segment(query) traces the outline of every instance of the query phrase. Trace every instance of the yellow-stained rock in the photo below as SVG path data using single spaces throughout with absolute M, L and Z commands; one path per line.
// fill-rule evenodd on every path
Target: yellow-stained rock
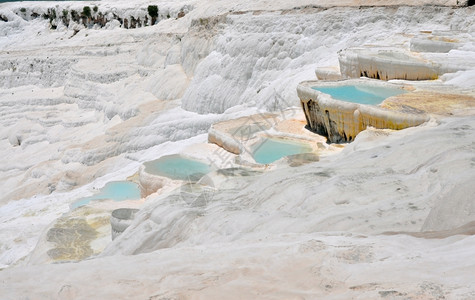
M 407 112 L 427 112 L 433 114 L 446 116 L 455 115 L 463 115 L 475 111 L 475 98 L 469 95 L 451 94 L 423 91 L 418 91 L 416 92 L 403 94 L 386 99 L 381 105 L 381 107 L 392 110 Z

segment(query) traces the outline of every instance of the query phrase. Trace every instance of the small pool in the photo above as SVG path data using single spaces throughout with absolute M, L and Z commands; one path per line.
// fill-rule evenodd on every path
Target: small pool
M 364 85 L 342 85 L 340 86 L 330 86 L 320 87 L 316 86 L 311 88 L 313 89 L 329 95 L 333 97 L 334 99 L 346 101 L 354 103 L 364 104 L 375 105 L 379 104 L 387 98 L 401 94 L 406 93 L 403 89 L 392 87 L 380 87 Z
M 254 147 L 252 155 L 256 162 L 262 164 L 268 164 L 287 156 L 296 154 L 312 152 L 312 148 L 307 144 L 299 143 L 281 139 L 267 138 L 258 144 Z
M 164 156 L 156 160 L 151 161 L 144 163 L 145 168 L 145 172 L 152 174 L 163 176 L 173 179 L 184 180 L 191 180 L 195 181 L 199 179 L 204 175 L 210 172 L 212 168 L 208 164 L 189 158 L 179 155 L 172 155 Z
M 94 200 L 103 200 L 107 199 L 115 201 L 132 200 L 136 200 L 141 198 L 140 190 L 139 186 L 135 183 L 128 181 L 116 181 L 108 183 L 100 190 L 98 194 L 88 197 L 83 198 L 71 204 L 71 210 L 85 205 L 89 203 Z

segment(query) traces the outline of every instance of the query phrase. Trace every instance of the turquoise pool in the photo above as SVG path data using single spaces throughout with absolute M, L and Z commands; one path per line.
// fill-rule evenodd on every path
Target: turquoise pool
M 145 168 L 145 172 L 152 174 L 163 176 L 173 179 L 184 180 L 197 180 L 203 176 L 211 171 L 211 167 L 207 164 L 196 160 L 179 155 L 172 155 L 164 156 L 156 160 L 144 163 Z
M 268 164 L 287 156 L 296 154 L 312 152 L 312 148 L 306 144 L 279 139 L 268 138 L 263 141 L 255 146 L 253 150 L 252 156 L 257 163 L 264 164 Z
M 98 194 L 88 197 L 83 198 L 71 204 L 71 210 L 85 205 L 89 203 L 94 200 L 100 200 L 109 199 L 115 201 L 132 200 L 136 200 L 141 198 L 140 190 L 139 186 L 135 183 L 127 181 L 116 181 L 108 183 L 102 188 Z
M 338 100 L 348 101 L 349 102 L 363 104 L 376 105 L 380 103 L 389 97 L 394 96 L 405 93 L 407 92 L 402 89 L 391 87 L 380 87 L 360 85 L 343 85 L 341 86 L 332 86 L 320 87 L 316 86 L 311 88 L 313 89 L 329 95 Z

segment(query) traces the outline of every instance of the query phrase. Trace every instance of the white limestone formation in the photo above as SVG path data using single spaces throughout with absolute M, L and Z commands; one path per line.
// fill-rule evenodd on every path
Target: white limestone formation
M 420 125 L 429 120 L 429 115 L 422 113 L 407 113 L 385 109 L 378 106 L 348 102 L 335 99 L 329 95 L 311 88 L 317 85 L 320 87 L 335 87 L 347 85 L 353 85 L 371 88 L 372 86 L 377 87 L 397 87 L 403 89 L 404 86 L 396 85 L 370 80 L 345 80 L 333 82 L 306 81 L 298 85 L 297 89 L 307 121 L 307 123 L 311 130 L 328 137 L 329 141 L 334 143 L 349 142 L 353 141 L 358 133 L 370 127 L 385 129 L 403 129 L 409 127 Z
M 340 67 L 317 67 L 315 70 L 315 74 L 318 80 L 333 80 L 331 81 L 340 80 L 341 78 L 341 74 L 339 68 Z
M 111 222 L 111 237 L 113 241 L 116 238 L 126 230 L 131 224 L 135 216 L 135 214 L 140 210 L 138 209 L 120 208 L 113 211 L 112 210 L 110 222 Z
M 463 46 L 463 43 L 460 42 L 461 40 L 466 41 L 472 39 L 469 33 L 457 32 L 453 31 L 443 32 L 434 32 L 430 31 L 426 32 L 423 32 L 410 40 L 410 50 L 414 52 L 444 53 L 448 53 L 451 50 L 459 48 Z
M 432 35 L 427 32 L 417 36 L 410 41 L 410 46 L 411 52 L 405 49 L 390 47 L 364 47 L 350 48 L 339 52 L 339 60 L 341 73 L 344 78 L 354 78 L 365 77 L 384 80 L 398 79 L 411 80 L 434 80 L 447 73 L 453 73 L 461 71 L 467 71 L 475 69 L 475 58 L 467 53 L 456 49 L 467 47 L 471 47 L 475 41 L 473 36 L 467 31 L 460 32 L 456 31 L 440 32 L 435 31 Z M 460 59 L 461 55 L 465 55 L 465 59 L 464 63 L 460 63 Z
M 139 184 L 141 192 L 141 196 L 144 198 L 151 194 L 156 192 L 167 185 L 171 185 L 172 183 L 170 179 L 165 177 L 149 173 L 145 171 L 145 167 L 143 164 L 139 169 Z
M 281 121 L 277 114 L 258 114 L 221 122 L 213 124 L 208 132 L 208 142 L 213 143 L 234 154 L 241 154 L 245 152 L 249 142 L 252 142 L 256 137 L 258 133 L 264 132 L 272 128 L 280 121 Z
M 270 167 L 262 166 L 257 170 L 236 163 L 252 164 L 207 141 L 210 128 L 216 123 L 268 112 L 284 117 L 289 106 L 301 110 L 296 87 L 300 82 L 314 78 L 316 67 L 338 66 L 338 50 L 358 48 L 396 49 L 407 54 L 412 39 L 430 31 L 437 37 L 451 38 L 447 32 L 457 32 L 457 47 L 446 52 L 423 52 L 415 60 L 437 64 L 438 84 L 446 89 L 458 89 L 468 102 L 474 93 L 474 7 L 462 7 L 470 1 L 444 0 L 331 0 L 221 1 L 199 0 L 157 1 L 159 23 L 144 27 L 149 1 L 44 1 L 0 3 L 0 299 L 224 299 L 355 298 L 472 299 L 475 294 L 472 279 L 475 269 L 472 258 L 475 246 L 470 182 L 475 178 L 473 155 L 475 124 L 471 110 L 454 102 L 450 112 L 431 119 L 423 125 L 398 131 L 370 128 L 359 133 L 353 142 L 345 146 L 325 144 L 325 139 L 306 130 L 301 115 L 283 120 L 269 134 L 285 133 L 285 138 L 311 137 L 318 154 L 284 159 Z M 111 180 L 139 180 L 138 172 L 143 163 L 177 152 L 211 162 L 217 169 L 197 183 L 169 184 L 137 202 L 94 201 L 78 210 L 70 210 L 70 203 L 91 195 Z M 81 11 L 87 5 L 113 17 L 104 25 L 71 21 L 67 27 L 60 19 L 63 9 Z M 111 242 L 110 212 L 119 208 L 140 208 L 130 226 Z M 56 18 L 31 17 L 34 12 L 50 14 L 55 7 Z M 136 28 L 130 29 L 133 16 Z
M 444 74 L 440 70 L 441 66 L 434 62 L 422 59 L 411 53 L 406 51 L 402 51 L 398 49 L 383 49 L 353 48 L 339 52 L 339 58 L 341 74 L 345 78 L 353 78 L 366 77 L 381 80 L 401 79 L 408 80 L 430 80 L 437 79 L 439 75 Z

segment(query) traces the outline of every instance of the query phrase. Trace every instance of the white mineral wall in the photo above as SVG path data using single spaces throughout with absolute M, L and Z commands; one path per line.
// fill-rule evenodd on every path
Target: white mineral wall
M 448 53 L 450 50 L 458 48 L 462 45 L 455 41 L 449 41 L 430 39 L 426 37 L 420 36 L 421 37 L 416 37 L 411 40 L 410 46 L 410 50 L 415 52 Z
M 234 154 L 240 154 L 242 151 L 242 146 L 240 142 L 236 139 L 231 138 L 230 135 L 228 135 L 216 129 L 212 126 L 208 132 L 208 142 L 213 143 L 218 145 L 227 151 Z
M 138 173 L 139 179 L 139 184 L 141 193 L 141 197 L 144 198 L 151 194 L 156 192 L 163 187 L 168 184 L 170 184 L 171 180 L 165 177 L 160 176 L 152 174 L 149 173 L 145 171 L 145 168 L 143 164 L 139 169 Z
M 413 80 L 432 80 L 437 78 L 442 74 L 440 70 L 440 65 L 436 63 L 417 58 L 413 54 L 396 50 L 382 50 L 378 51 L 361 49 L 349 49 L 339 53 L 339 62 L 341 74 L 345 78 L 354 78 L 365 77 L 384 80 L 398 79 Z
M 341 74 L 343 78 L 354 78 L 365 77 L 384 80 L 400 79 L 407 80 L 432 80 L 437 79 L 444 74 L 472 70 L 475 68 L 475 57 L 470 54 L 465 56 L 465 60 L 464 64 L 460 64 L 460 51 L 455 49 L 448 48 L 445 50 L 436 44 L 425 48 L 421 49 L 423 53 L 404 51 L 394 48 L 352 48 L 339 52 L 339 63 Z M 471 44 L 473 39 L 467 38 L 465 44 Z

